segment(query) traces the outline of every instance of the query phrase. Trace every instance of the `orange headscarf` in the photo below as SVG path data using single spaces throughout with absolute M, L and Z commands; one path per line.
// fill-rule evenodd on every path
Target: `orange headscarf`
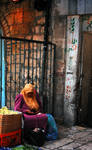
M 24 100 L 28 107 L 32 110 L 33 109 L 37 111 L 39 110 L 39 105 L 36 99 L 36 96 L 34 92 L 34 85 L 30 84 L 26 84 L 24 88 L 22 89 L 21 93 L 23 96 Z M 31 97 L 28 96 L 28 92 L 29 93 L 32 92 L 33 94 L 33 96 Z

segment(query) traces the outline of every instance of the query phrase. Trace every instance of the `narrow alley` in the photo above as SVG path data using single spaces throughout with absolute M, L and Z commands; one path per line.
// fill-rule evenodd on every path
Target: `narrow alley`
M 43 150 L 92 150 L 92 128 L 88 128 L 79 126 L 75 126 L 68 128 L 63 126 L 59 126 L 59 139 L 55 141 L 46 142 L 44 146 L 40 148 Z

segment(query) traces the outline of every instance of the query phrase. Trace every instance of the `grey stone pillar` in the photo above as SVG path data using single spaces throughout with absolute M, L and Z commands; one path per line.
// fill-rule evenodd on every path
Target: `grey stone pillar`
M 77 76 L 76 74 L 77 70 L 77 66 L 78 52 L 79 36 L 79 16 L 77 15 L 75 16 L 68 16 L 67 19 L 67 43 L 66 60 L 66 71 L 65 86 L 64 103 L 64 122 L 68 125 L 74 125 L 76 121 L 76 91 L 75 91 Z

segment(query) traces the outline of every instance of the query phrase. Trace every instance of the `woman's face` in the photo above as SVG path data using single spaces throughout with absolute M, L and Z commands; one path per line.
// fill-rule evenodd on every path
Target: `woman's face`
M 30 92 L 28 93 L 27 94 L 28 97 L 33 97 L 33 92 Z

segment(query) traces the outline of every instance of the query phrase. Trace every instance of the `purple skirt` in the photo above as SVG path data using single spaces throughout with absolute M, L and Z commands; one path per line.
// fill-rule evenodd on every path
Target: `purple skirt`
M 45 130 L 46 130 L 47 123 L 48 117 L 47 118 L 46 114 L 40 114 L 32 115 L 24 114 L 24 128 L 41 128 Z

